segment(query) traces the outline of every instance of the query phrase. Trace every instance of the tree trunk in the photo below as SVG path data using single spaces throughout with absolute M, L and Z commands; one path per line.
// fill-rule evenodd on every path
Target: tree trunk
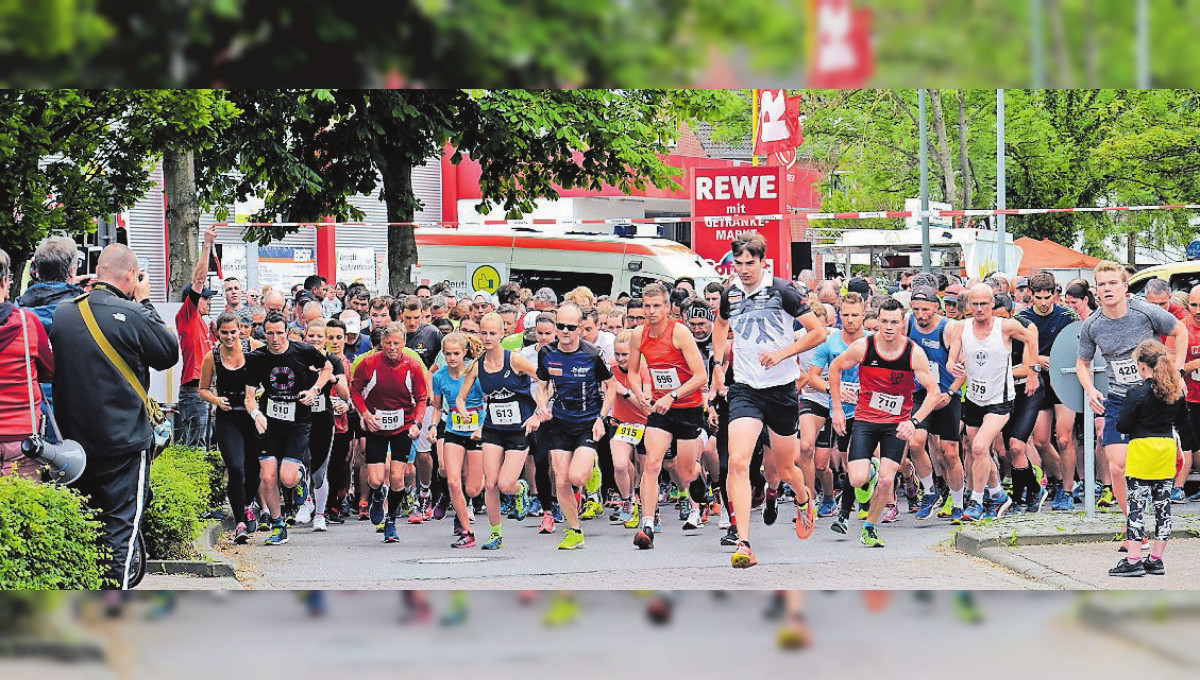
M 22 278 L 28 261 L 32 256 L 32 252 L 11 250 L 6 249 L 10 258 L 10 272 L 11 280 L 8 301 L 12 302 L 22 295 L 24 291 L 22 287 Z
M 1060 0 L 1047 0 L 1047 11 L 1051 31 L 1052 43 L 1058 68 L 1057 86 L 1063 88 L 1069 88 L 1074 87 L 1071 59 L 1067 47 L 1068 43 L 1063 18 L 1063 10 Z
M 1130 230 L 1127 235 L 1127 264 L 1131 266 L 1136 266 L 1136 251 L 1137 241 L 1136 230 Z
M 968 157 L 968 139 L 965 112 L 965 95 L 962 89 L 957 89 L 958 120 L 959 165 L 961 188 L 961 208 L 970 210 L 971 204 L 973 184 Z
M 1084 19 L 1086 88 L 1093 89 L 1099 87 L 1099 47 L 1095 23 L 1094 0 L 1084 0 Z
M 403 154 L 392 152 L 385 148 L 379 153 L 384 162 L 378 164 L 382 176 L 384 197 L 388 222 L 411 222 L 415 213 L 412 204 L 412 167 Z M 414 228 L 409 226 L 394 226 L 388 226 L 388 290 L 379 292 L 394 295 L 412 292 L 414 288 L 411 282 L 411 267 L 418 262 Z
M 941 101 L 941 90 L 931 89 L 928 94 L 931 107 L 931 115 L 937 140 L 937 160 L 941 168 L 943 176 L 943 200 L 953 206 L 957 203 L 957 191 L 954 177 L 955 169 L 951 159 Z
M 166 214 L 169 261 L 167 265 L 167 301 L 174 301 L 180 297 L 184 288 L 190 281 L 198 257 L 199 215 L 193 151 L 167 150 L 163 156 L 163 170 L 166 199 Z

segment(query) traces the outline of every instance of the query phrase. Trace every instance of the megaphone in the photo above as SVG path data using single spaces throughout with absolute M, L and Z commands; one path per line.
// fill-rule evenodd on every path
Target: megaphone
M 21 450 L 24 455 L 48 467 L 49 471 L 50 481 L 69 486 L 80 478 L 86 467 L 86 454 L 80 443 L 70 440 L 63 440 L 57 443 L 49 442 L 39 435 L 32 435 L 21 442 Z

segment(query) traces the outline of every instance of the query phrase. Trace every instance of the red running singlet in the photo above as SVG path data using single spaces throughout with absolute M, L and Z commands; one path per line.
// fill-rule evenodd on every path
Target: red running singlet
M 906 336 L 904 348 L 896 359 L 886 360 L 880 356 L 875 346 L 874 336 L 867 336 L 866 341 L 867 345 L 864 359 L 859 367 L 859 392 L 855 413 L 856 420 L 874 423 L 899 423 L 909 419 L 911 415 L 915 385 L 912 364 L 913 343 Z

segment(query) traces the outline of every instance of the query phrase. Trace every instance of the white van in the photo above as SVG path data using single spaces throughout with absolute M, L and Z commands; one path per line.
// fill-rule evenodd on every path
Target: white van
M 419 264 L 414 270 L 413 282 L 431 284 L 445 280 L 450 282 L 459 295 L 467 295 L 476 290 L 495 291 L 500 284 L 510 280 L 533 290 L 545 286 L 562 295 L 578 286 L 587 286 L 594 294 L 615 296 L 624 291 L 636 296 L 649 282 L 660 281 L 671 287 L 681 278 L 691 278 L 698 292 L 709 282 L 723 280 L 711 264 L 683 245 L 666 239 L 571 233 L 548 233 L 518 228 L 513 229 L 465 228 L 458 229 L 418 228 L 416 234 Z

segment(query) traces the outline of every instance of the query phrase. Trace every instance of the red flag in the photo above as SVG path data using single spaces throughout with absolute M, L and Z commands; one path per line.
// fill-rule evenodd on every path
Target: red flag
M 852 10 L 851 0 L 814 0 L 815 35 L 808 85 L 814 88 L 863 88 L 873 71 L 873 57 L 870 41 L 870 10 Z
M 800 96 L 787 97 L 784 89 L 759 90 L 753 90 L 759 104 L 759 115 L 756 138 L 754 142 L 754 155 L 784 154 L 793 153 L 803 141 L 799 120 Z

